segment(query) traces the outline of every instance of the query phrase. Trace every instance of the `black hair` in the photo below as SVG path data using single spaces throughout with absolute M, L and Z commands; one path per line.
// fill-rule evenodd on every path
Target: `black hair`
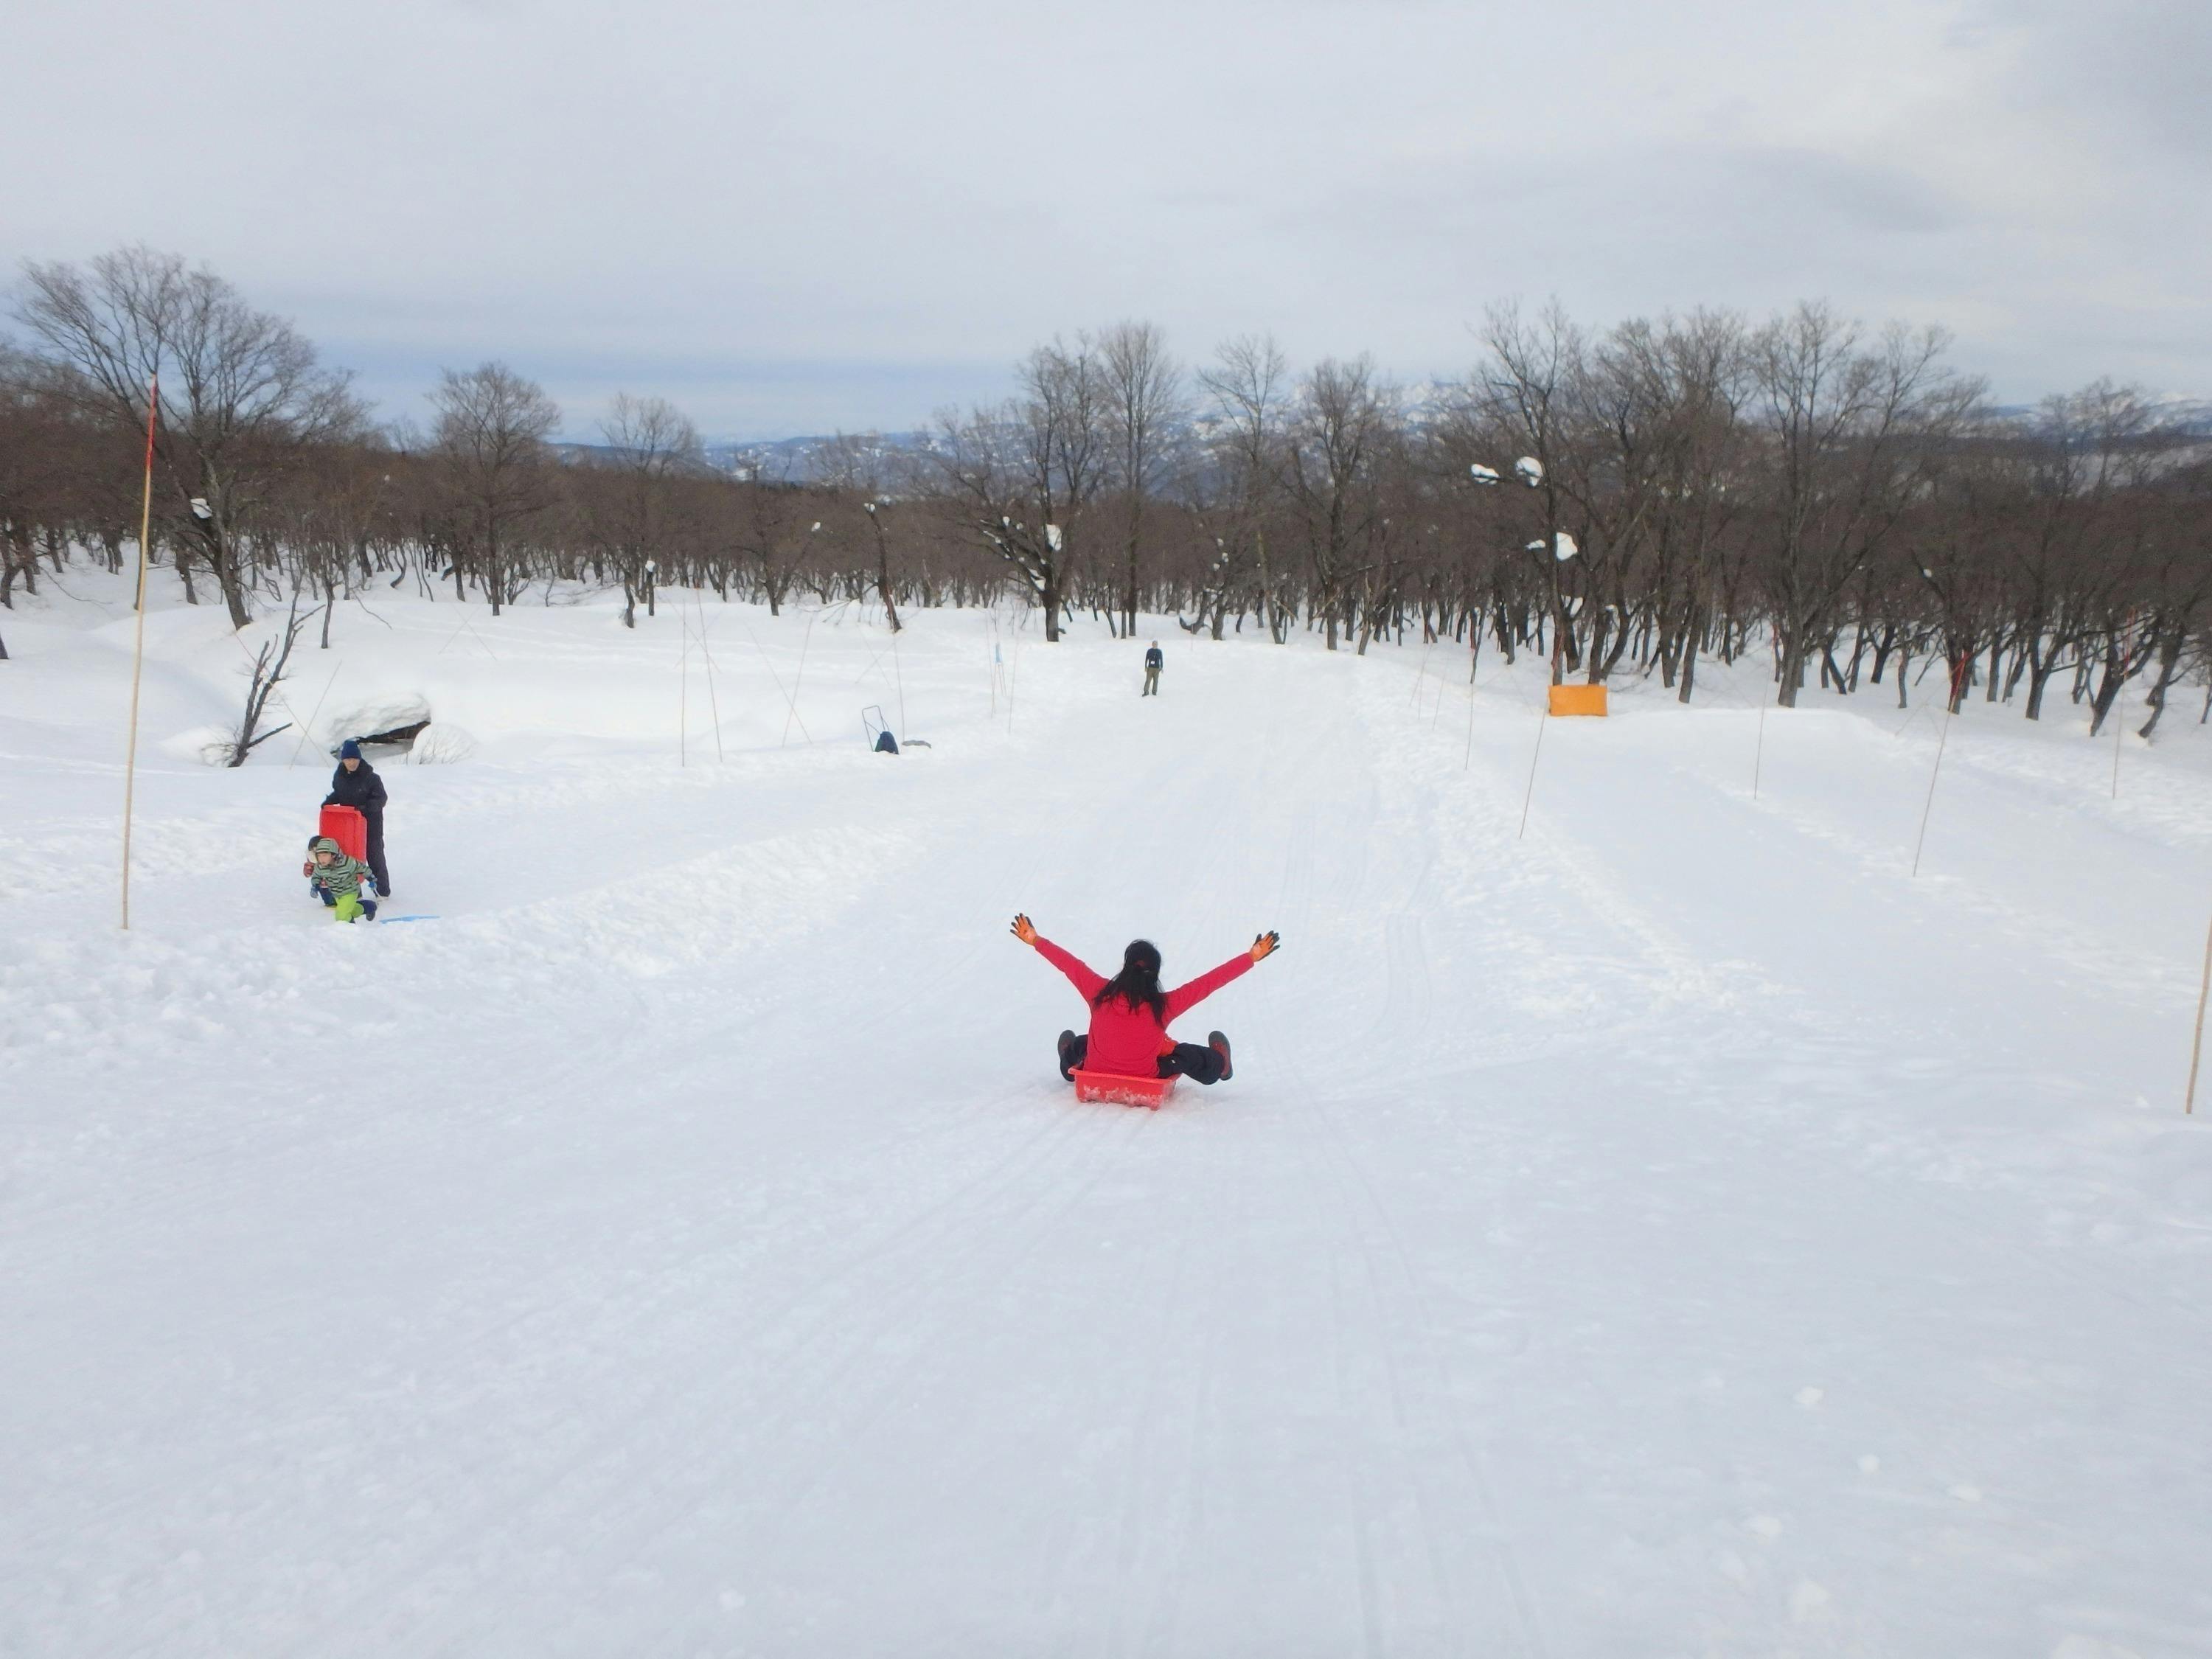
M 1167 999 L 1159 984 L 1161 957 L 1158 946 L 1142 939 L 1132 941 L 1126 948 L 1121 972 L 1103 987 L 1094 998 L 1094 1006 L 1102 1006 L 1118 997 L 1133 1011 L 1140 1006 L 1149 1006 L 1164 1026 L 1167 1017 Z

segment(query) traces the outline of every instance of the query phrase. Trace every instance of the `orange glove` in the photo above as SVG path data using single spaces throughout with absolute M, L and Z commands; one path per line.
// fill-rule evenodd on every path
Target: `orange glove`
M 1252 960 L 1256 963 L 1273 953 L 1280 945 L 1279 933 L 1271 930 L 1257 936 L 1250 951 Z
M 1037 941 L 1038 934 L 1027 915 L 1018 913 L 1012 924 L 1012 933 L 1024 944 L 1034 946 Z

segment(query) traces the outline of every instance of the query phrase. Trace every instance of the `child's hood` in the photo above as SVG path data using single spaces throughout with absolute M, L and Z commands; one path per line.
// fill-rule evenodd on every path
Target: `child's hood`
M 310 853 L 315 854 L 328 853 L 335 859 L 341 859 L 346 856 L 342 847 L 332 837 L 322 836 L 314 841 Z

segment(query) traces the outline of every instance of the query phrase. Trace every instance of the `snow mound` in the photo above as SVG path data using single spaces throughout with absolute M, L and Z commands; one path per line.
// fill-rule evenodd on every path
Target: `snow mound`
M 347 738 L 362 738 L 428 722 L 433 715 L 428 698 L 418 692 L 392 693 L 341 707 L 321 723 L 315 736 L 326 747 L 333 749 Z

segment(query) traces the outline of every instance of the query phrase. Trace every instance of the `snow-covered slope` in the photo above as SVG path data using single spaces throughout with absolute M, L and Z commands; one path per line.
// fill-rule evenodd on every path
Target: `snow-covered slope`
M 459 764 L 386 767 L 395 907 L 434 923 L 331 927 L 295 875 L 327 764 L 281 736 L 240 772 L 199 767 L 184 739 L 231 713 L 238 647 L 209 611 L 154 614 L 132 933 L 112 925 L 128 624 L 117 589 L 73 578 L 86 597 L 9 616 L 0 736 L 0 1652 L 30 1655 L 2057 1655 L 2205 1653 L 2212 1551 L 2212 1137 L 2179 1108 L 2212 872 L 2212 744 L 2180 710 L 2154 747 L 2088 745 L 2069 708 L 2042 732 L 1976 702 L 1950 732 L 1921 875 L 1906 873 L 1938 732 L 1887 692 L 1766 716 L 1755 800 L 1753 680 L 1684 712 L 1656 687 L 1623 690 L 1612 720 L 1551 724 L 1525 838 L 1516 838 L 1541 676 L 1486 671 L 1469 702 L 1461 654 L 1378 647 L 1366 659 L 1164 635 L 1164 695 L 1139 700 L 1137 650 L 1090 630 L 1048 649 L 1006 614 L 921 614 L 896 647 L 863 616 L 707 607 L 713 699 L 670 605 L 629 635 L 604 603 L 511 612 L 398 601 L 350 611 L 288 689 L 300 712 L 416 696 L 475 745 Z M 1015 909 L 1095 962 L 1144 933 L 1184 977 L 1277 927 L 1285 949 L 1187 1021 L 1237 1039 L 1237 1076 L 1154 1113 L 1074 1105 L 1050 1068 L 1052 1036 L 1084 1015 L 1063 981 L 1006 934 Z M 892 760 L 861 745 L 866 704 L 933 745 Z

